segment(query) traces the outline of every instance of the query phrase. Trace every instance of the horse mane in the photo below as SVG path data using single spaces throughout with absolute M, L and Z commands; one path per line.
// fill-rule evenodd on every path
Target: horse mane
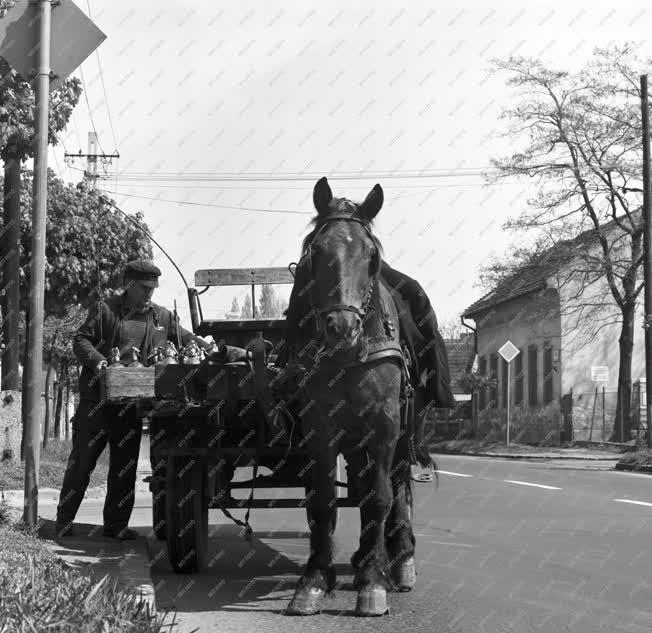
M 330 205 L 328 214 L 324 215 L 317 214 L 310 220 L 309 225 L 313 227 L 309 233 L 304 238 L 302 242 L 301 252 L 301 256 L 305 255 L 308 247 L 317 233 L 331 216 L 335 214 L 348 214 L 353 217 L 360 217 L 356 214 L 359 206 L 346 198 L 334 198 Z M 370 220 L 365 222 L 372 232 L 381 257 L 384 255 L 384 249 L 378 237 L 373 233 L 374 221 Z

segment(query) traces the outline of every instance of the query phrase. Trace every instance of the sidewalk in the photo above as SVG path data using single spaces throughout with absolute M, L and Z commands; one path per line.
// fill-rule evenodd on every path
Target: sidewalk
M 428 444 L 431 453 L 466 455 L 513 459 L 557 459 L 598 461 L 611 460 L 618 462 L 628 450 L 621 447 L 606 447 L 596 446 L 588 448 L 580 447 L 545 447 L 517 444 L 491 443 L 484 443 L 479 440 L 452 440 Z

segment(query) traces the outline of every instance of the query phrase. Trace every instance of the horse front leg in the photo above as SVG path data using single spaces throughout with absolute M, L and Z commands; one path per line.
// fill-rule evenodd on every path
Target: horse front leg
M 359 593 L 355 613 L 359 616 L 380 616 L 388 612 L 386 593 L 392 587 L 387 575 L 388 562 L 385 544 L 385 523 L 392 504 L 392 491 L 389 474 L 394 450 L 394 442 L 378 442 L 375 447 L 367 449 L 368 463 L 366 494 L 360 501 L 361 529 L 359 549 L 354 556 L 354 565 L 355 571 L 354 586 Z
M 336 580 L 335 568 L 333 564 L 333 542 L 332 535 L 335 521 L 336 503 L 335 487 L 336 455 L 325 437 L 320 446 L 312 446 L 313 450 L 308 449 L 311 456 L 308 466 L 308 479 L 309 483 L 306 487 L 307 509 L 310 532 L 310 555 L 305 568 L 286 612 L 289 615 L 312 615 L 320 613 L 322 598 L 334 589 Z

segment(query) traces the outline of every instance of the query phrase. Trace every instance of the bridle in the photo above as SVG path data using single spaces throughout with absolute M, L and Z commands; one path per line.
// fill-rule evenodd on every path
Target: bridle
M 380 275 L 381 261 L 379 246 L 367 222 L 359 218 L 342 214 L 334 214 L 322 221 L 321 225 L 307 245 L 304 255 L 307 261 L 309 276 L 308 288 L 311 311 L 315 318 L 317 333 L 321 334 L 322 325 L 321 318 L 324 313 L 335 311 L 346 311 L 354 313 L 364 321 L 368 313 L 372 297 Z M 336 221 L 356 222 L 362 226 L 374 245 L 375 251 L 375 261 L 363 302 L 360 307 L 346 304 L 336 304 L 325 306 L 318 306 L 315 301 L 313 290 L 316 282 L 314 276 L 312 254 L 314 242 L 327 225 Z

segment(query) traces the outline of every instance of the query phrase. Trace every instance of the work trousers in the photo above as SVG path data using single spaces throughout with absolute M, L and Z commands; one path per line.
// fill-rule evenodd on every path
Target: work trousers
M 100 456 L 108 443 L 110 452 L 110 461 L 103 517 L 105 527 L 119 531 L 127 526 L 133 509 L 138 459 L 142 430 L 142 422 L 134 406 L 110 404 L 88 400 L 81 400 L 72 421 L 72 448 L 68 461 L 57 510 L 57 521 L 66 524 L 74 520 L 87 489 L 90 477 Z

